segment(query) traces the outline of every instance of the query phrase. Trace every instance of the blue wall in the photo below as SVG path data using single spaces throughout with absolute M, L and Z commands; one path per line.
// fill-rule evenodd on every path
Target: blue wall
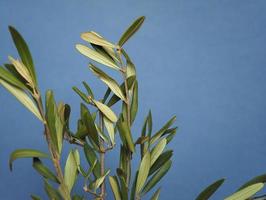
M 74 119 L 78 116 L 79 98 L 70 90 L 73 85 L 81 86 L 81 81 L 86 80 L 101 93 L 104 88 L 98 87 L 99 81 L 93 77 L 86 67 L 88 60 L 76 52 L 74 45 L 80 41 L 79 33 L 86 30 L 96 30 L 114 43 L 134 18 L 143 14 L 147 17 L 143 29 L 125 46 L 138 68 L 140 95 L 140 110 L 136 125 L 140 126 L 148 110 L 152 108 L 155 130 L 174 114 L 177 114 L 177 123 L 180 128 L 176 137 L 171 146 L 175 151 L 172 170 L 164 181 L 161 199 L 170 200 L 174 199 L 187 200 L 193 199 L 206 185 L 219 178 L 226 177 L 227 181 L 213 198 L 219 200 L 232 192 L 245 181 L 252 177 L 266 172 L 266 67 L 265 47 L 266 43 L 266 12 L 266 0 L 211 0 L 117 1 L 77 0 L 58 1 L 48 0 L 43 1 L 29 0 L 0 0 L 0 63 L 7 62 L 7 55 L 17 56 L 6 26 L 13 25 L 23 34 L 30 46 L 35 62 L 42 91 L 48 88 L 54 89 L 57 99 L 70 103 L 73 107 L 71 127 L 75 128 Z M 29 193 L 35 193 L 45 197 L 42 187 L 42 182 L 36 172 L 31 169 L 31 163 L 28 159 L 16 161 L 13 173 L 9 172 L 7 163 L 10 152 L 17 148 L 33 148 L 46 150 L 46 145 L 43 139 L 41 124 L 4 89 L 0 87 L 0 122 L 1 126 L 0 155 L 0 189 L 1 199 L 9 200 L 20 199 L 29 199 Z M 118 158 L 114 153 L 107 163 L 111 168 L 116 164 L 111 160 Z

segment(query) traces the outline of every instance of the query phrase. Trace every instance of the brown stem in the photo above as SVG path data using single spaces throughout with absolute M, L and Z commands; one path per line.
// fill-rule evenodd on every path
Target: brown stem
M 44 113 L 42 101 L 40 93 L 39 94 L 38 90 L 35 90 L 35 99 L 37 103 L 37 106 L 44 121 L 44 132 L 48 146 L 48 148 L 52 157 L 52 161 L 55 168 L 56 173 L 57 177 L 59 180 L 62 187 L 62 190 L 66 193 L 65 195 L 67 199 L 65 200 L 70 200 L 71 198 L 69 193 L 68 191 L 67 193 L 68 189 L 64 182 L 64 178 L 62 170 L 60 163 L 60 156 L 57 152 L 54 146 L 51 142 L 51 137 L 50 133 L 49 128 L 45 119 L 45 115 Z
M 101 167 L 100 172 L 101 170 L 101 176 L 104 176 L 105 172 L 105 153 L 104 146 L 104 142 L 100 137 L 100 151 L 101 149 L 100 158 L 100 163 Z M 105 198 L 106 192 L 105 186 L 105 182 L 104 180 L 101 186 L 101 195 L 100 195 L 102 200 L 106 199 Z M 101 113 L 99 113 L 99 123 L 101 131 L 103 132 L 104 130 L 103 117 Z

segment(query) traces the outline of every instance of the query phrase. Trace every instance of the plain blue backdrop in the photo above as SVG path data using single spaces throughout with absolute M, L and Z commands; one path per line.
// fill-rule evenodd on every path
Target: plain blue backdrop
M 79 113 L 79 99 L 70 88 L 75 85 L 81 86 L 81 81 L 85 80 L 91 84 L 99 96 L 104 89 L 87 68 L 88 60 L 75 51 L 74 45 L 81 41 L 78 34 L 87 30 L 95 30 L 111 41 L 116 42 L 127 26 L 138 16 L 145 15 L 146 19 L 143 27 L 125 46 L 137 67 L 139 80 L 140 109 L 136 124 L 136 130 L 140 130 L 142 122 L 149 109 L 153 109 L 154 129 L 159 129 L 161 125 L 173 115 L 177 115 L 178 134 L 170 146 L 174 149 L 173 168 L 162 182 L 163 186 L 161 200 L 192 200 L 208 184 L 221 177 L 226 177 L 227 181 L 212 199 L 220 200 L 235 190 L 251 177 L 266 173 L 266 47 L 266 0 L 160 0 L 135 1 L 59 0 L 55 1 L 51 0 L 0 0 L 0 63 L 6 62 L 8 55 L 17 55 L 7 28 L 9 24 L 13 25 L 23 34 L 29 45 L 33 55 L 42 92 L 49 88 L 54 89 L 57 100 L 63 100 L 72 105 L 71 127 L 75 130 L 75 121 Z M 10 152 L 17 148 L 33 148 L 46 151 L 46 145 L 42 136 L 42 126 L 38 120 L 1 87 L 0 92 L 0 122 L 1 126 L 0 153 L 0 191 L 2 200 L 29 199 L 29 193 L 37 194 L 46 199 L 42 186 L 43 182 L 35 171 L 31 170 L 31 159 L 16 160 L 12 174 L 8 169 L 8 159 Z M 116 151 L 107 161 L 107 166 L 114 168 L 117 158 Z M 75 191 L 81 191 L 80 187 Z

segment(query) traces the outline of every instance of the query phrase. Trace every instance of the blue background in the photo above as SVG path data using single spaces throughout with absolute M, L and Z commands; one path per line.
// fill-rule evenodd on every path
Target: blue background
M 98 97 L 105 89 L 98 80 L 94 78 L 87 68 L 88 60 L 75 51 L 74 45 L 81 41 L 79 33 L 88 30 L 95 30 L 111 41 L 116 42 L 125 29 L 137 16 L 146 15 L 145 25 L 125 46 L 137 67 L 140 93 L 140 109 L 135 129 L 139 131 L 142 122 L 149 109 L 152 109 L 154 121 L 154 130 L 156 130 L 173 115 L 177 115 L 177 124 L 180 128 L 171 146 L 174 150 L 173 167 L 162 183 L 163 187 L 160 199 L 173 199 L 188 200 L 193 199 L 208 184 L 221 177 L 226 177 L 227 181 L 213 198 L 219 200 L 236 190 L 243 183 L 253 176 L 266 172 L 266 134 L 266 55 L 265 51 L 266 37 L 266 0 L 211 0 L 117 1 L 77 0 L 58 1 L 48 0 L 43 1 L 29 0 L 0 0 L 0 63 L 7 62 L 7 55 L 17 55 L 7 28 L 8 25 L 13 25 L 22 33 L 29 45 L 33 55 L 42 92 L 49 87 L 55 90 L 57 100 L 63 100 L 73 106 L 71 126 L 75 130 L 75 120 L 78 116 L 80 99 L 71 90 L 72 85 L 81 86 L 81 80 L 87 80 L 97 92 Z M 9 200 L 20 199 L 29 199 L 29 194 L 34 193 L 46 198 L 42 188 L 42 181 L 35 171 L 31 170 L 31 161 L 27 159 L 16 161 L 13 173 L 9 172 L 7 163 L 10 152 L 17 148 L 33 148 L 46 151 L 46 145 L 43 139 L 42 126 L 38 120 L 1 87 L 0 90 L 0 122 L 1 126 L 0 153 L 0 189 L 1 199 Z M 113 168 L 116 163 L 117 155 L 115 151 L 107 161 L 107 165 Z

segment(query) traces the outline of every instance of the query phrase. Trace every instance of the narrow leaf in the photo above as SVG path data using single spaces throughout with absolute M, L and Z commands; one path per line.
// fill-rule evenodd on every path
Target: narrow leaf
M 157 189 L 151 198 L 151 200 L 158 200 L 159 198 L 160 193 L 160 189 L 161 188 Z
M 121 37 L 118 43 L 119 46 L 121 46 L 136 32 L 141 26 L 145 19 L 145 18 L 146 17 L 142 16 L 140 17 L 134 21 Z
M 69 154 L 65 165 L 64 176 L 64 181 L 66 185 L 67 186 L 69 191 L 71 191 L 74 184 L 76 180 L 78 172 L 78 167 L 77 162 L 75 156 L 75 154 L 73 150 L 71 150 Z
M 53 173 L 53 172 L 50 171 L 49 168 L 48 168 L 44 165 L 43 164 L 39 158 L 35 157 L 33 159 L 33 168 L 40 174 L 45 178 L 53 181 L 57 183 L 60 183 L 58 179 Z
M 109 180 L 113 194 L 115 198 L 115 200 L 122 200 L 120 194 L 119 187 L 117 179 L 116 180 L 113 176 L 109 176 Z
M 136 184 L 136 194 L 139 194 L 143 187 L 145 183 L 148 176 L 150 167 L 150 163 L 151 159 L 150 158 L 150 153 L 147 151 L 144 156 L 140 164 L 139 168 L 139 172 Z
M 11 171 L 12 169 L 12 165 L 13 161 L 19 158 L 31 158 L 36 157 L 45 158 L 49 158 L 49 156 L 47 154 L 37 150 L 27 149 L 20 149 L 13 151 L 10 156 L 9 161 L 9 166 Z
M 164 176 L 169 170 L 170 168 L 172 163 L 170 159 L 169 161 L 168 161 L 160 168 L 158 172 L 157 172 L 152 176 L 144 187 L 142 193 L 144 194 L 150 191 Z
M 149 175 L 153 174 L 156 171 L 165 163 L 171 158 L 173 154 L 173 150 L 168 150 L 166 151 L 159 156 L 158 158 L 151 167 L 149 173 Z
M 109 87 L 115 95 L 119 96 L 118 97 L 124 101 L 125 101 L 125 97 L 117 82 L 112 78 L 109 76 L 104 72 L 95 66 L 91 64 L 89 66 L 93 73 Z
M 0 66 L 0 79 L 2 79 L 10 84 L 12 84 L 12 85 L 17 87 L 23 90 L 26 90 L 27 88 L 24 84 L 23 82 L 22 82 L 13 75 L 12 73 Z
M 131 124 L 133 123 L 136 117 L 138 109 L 138 83 L 136 79 L 135 81 L 133 90 L 132 99 L 131 106 L 130 108 Z
M 247 187 L 254 184 L 259 183 L 265 183 L 266 181 L 266 174 L 262 174 L 262 175 L 255 177 L 250 180 L 241 186 L 238 190 L 238 191 Z
M 115 143 L 115 135 L 113 123 L 108 119 L 105 117 L 103 117 L 104 124 L 106 128 L 110 138 L 110 140 L 113 146 Z
M 79 44 L 77 44 L 76 47 L 77 50 L 82 54 L 97 62 L 107 66 L 116 70 L 120 70 L 120 68 L 113 62 L 109 60 L 102 55 L 96 51 L 89 48 L 83 45 Z
M 11 85 L 5 81 L 1 79 L 0 80 L 0 84 L 1 84 L 12 94 L 29 110 L 40 120 L 43 122 L 45 122 L 44 121 L 38 109 L 34 103 L 28 95 L 22 90 L 16 87 Z
M 11 26 L 9 26 L 9 30 L 11 34 L 13 41 L 16 47 L 21 59 L 23 63 L 28 69 L 35 83 L 36 85 L 37 83 L 37 81 L 34 66 L 31 54 L 27 45 L 25 41 L 18 31 L 13 27 Z
M 109 42 L 102 37 L 98 34 L 92 31 L 88 32 L 85 32 L 81 34 L 81 38 L 86 41 L 90 43 L 95 44 L 101 46 L 109 47 L 114 48 L 118 48 L 117 46 Z
M 226 198 L 224 199 L 227 200 L 245 200 L 251 197 L 263 188 L 264 184 L 262 183 L 256 183 L 241 190 Z
M 115 122 L 117 121 L 117 116 L 115 114 L 109 107 L 102 103 L 98 101 L 94 100 L 93 101 L 98 109 L 107 117 L 110 121 Z
M 213 183 L 207 187 L 200 193 L 196 199 L 197 200 L 208 200 L 217 190 L 223 183 L 225 180 L 226 179 L 222 179 L 218 180 Z
M 163 151 L 165 147 L 167 142 L 165 138 L 161 140 L 160 141 L 152 150 L 151 153 L 151 165 L 155 164 L 154 163 L 161 154 Z

